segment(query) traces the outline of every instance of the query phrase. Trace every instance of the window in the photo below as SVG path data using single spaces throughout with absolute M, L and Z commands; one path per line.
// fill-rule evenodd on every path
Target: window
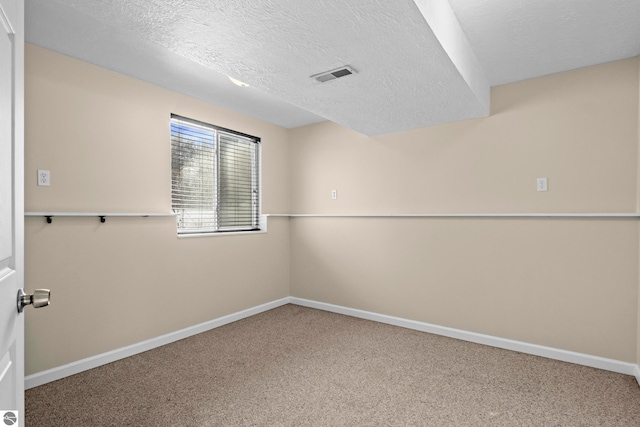
M 172 209 L 178 216 L 178 235 L 193 234 L 260 230 L 260 139 L 255 137 L 177 116 L 171 115 L 172 185 Z

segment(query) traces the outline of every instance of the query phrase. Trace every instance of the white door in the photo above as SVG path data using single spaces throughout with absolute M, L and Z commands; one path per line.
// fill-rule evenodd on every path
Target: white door
M 23 246 L 24 242 L 23 219 L 23 175 L 24 119 L 23 115 L 24 57 L 24 4 L 22 0 L 0 0 L 0 410 L 2 414 L 0 425 L 24 426 L 24 316 L 17 312 L 17 295 L 23 284 L 24 278 Z M 5 411 L 16 413 L 20 416 L 18 421 Z

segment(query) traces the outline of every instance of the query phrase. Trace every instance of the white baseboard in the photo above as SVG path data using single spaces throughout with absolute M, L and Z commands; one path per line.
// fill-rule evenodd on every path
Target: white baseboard
M 640 385 L 640 367 L 636 364 L 549 347 L 487 335 L 411 320 L 325 303 L 293 297 L 289 301 L 294 304 L 369 320 L 458 339 L 490 346 L 553 359 L 610 371 L 635 376 Z
M 140 353 L 216 328 L 272 309 L 289 303 L 291 298 L 287 297 L 264 304 L 183 329 L 121 348 L 87 358 L 34 374 L 25 377 L 25 390 L 72 375 L 109 363 Z
M 495 347 L 577 364 L 634 376 L 640 385 L 640 367 L 636 364 L 543 346 L 421 322 L 320 302 L 294 297 L 288 297 L 277 300 L 154 338 L 34 374 L 25 377 L 25 388 L 29 389 L 149 350 L 258 314 L 289 303 L 392 325 Z

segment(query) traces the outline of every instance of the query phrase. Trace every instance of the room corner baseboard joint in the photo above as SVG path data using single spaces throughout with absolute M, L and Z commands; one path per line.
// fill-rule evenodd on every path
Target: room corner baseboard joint
M 580 353 L 487 335 L 382 314 L 295 297 L 287 297 L 280 299 L 167 334 L 47 370 L 25 377 L 25 388 L 29 389 L 149 350 L 267 311 L 288 304 L 292 304 L 406 328 L 490 346 L 548 358 L 628 375 L 634 376 L 640 386 L 640 366 L 636 364 Z

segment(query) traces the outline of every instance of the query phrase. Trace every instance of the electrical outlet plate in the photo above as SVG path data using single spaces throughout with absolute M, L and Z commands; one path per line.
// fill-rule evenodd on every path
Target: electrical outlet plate
M 338 196 L 337 195 L 337 189 L 336 191 L 335 189 L 331 191 L 331 196 L 332 200 L 336 200 Z
M 38 169 L 37 181 L 37 185 L 40 186 L 50 186 L 50 171 L 48 170 L 44 170 Z
M 542 178 L 537 178 L 537 191 L 540 192 L 545 192 L 548 190 L 548 186 L 547 179 L 546 177 Z

